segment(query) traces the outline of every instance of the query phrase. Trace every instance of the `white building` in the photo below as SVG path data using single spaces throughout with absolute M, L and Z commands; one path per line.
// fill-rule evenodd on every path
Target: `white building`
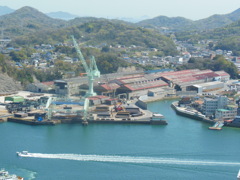
M 234 109 L 217 109 L 215 113 L 215 118 L 218 119 L 222 120 L 229 119 L 234 119 L 237 114 L 237 108 L 232 108 Z
M 224 109 L 228 104 L 228 98 L 225 96 L 217 96 L 219 97 L 211 98 L 204 98 L 204 101 L 202 109 L 203 110 L 203 114 L 207 116 L 211 116 L 214 115 L 216 110 L 219 109 Z

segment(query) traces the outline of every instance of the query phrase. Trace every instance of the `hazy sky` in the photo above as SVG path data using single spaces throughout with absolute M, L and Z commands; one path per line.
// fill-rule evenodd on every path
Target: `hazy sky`
M 13 9 L 17 9 L 26 6 L 30 6 L 35 8 L 42 12 L 46 13 L 50 12 L 63 11 L 82 16 L 90 16 L 110 18 L 124 17 L 137 18 L 144 16 L 148 16 L 150 18 L 155 17 L 161 15 L 172 17 L 181 16 L 190 19 L 194 20 L 206 18 L 214 14 L 226 14 L 240 8 L 240 0 L 174 0 L 110 0 L 46 0 L 0 0 L 0 6 L 7 6 Z

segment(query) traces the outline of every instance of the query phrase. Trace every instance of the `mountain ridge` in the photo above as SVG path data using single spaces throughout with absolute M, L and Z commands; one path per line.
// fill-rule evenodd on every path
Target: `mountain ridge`
M 164 27 L 174 31 L 198 30 L 209 30 L 211 29 L 223 27 L 230 24 L 236 22 L 234 21 L 240 20 L 240 8 L 239 8 L 231 13 L 219 15 L 221 14 L 216 14 L 206 18 L 194 21 L 186 18 L 180 17 L 174 17 L 158 16 L 154 18 L 138 22 L 137 24 L 141 26 L 148 27 L 162 28 Z

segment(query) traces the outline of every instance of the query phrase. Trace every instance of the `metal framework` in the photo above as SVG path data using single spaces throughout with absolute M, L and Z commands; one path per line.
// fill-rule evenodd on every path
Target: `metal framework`
M 74 37 L 75 36 L 71 36 L 73 41 L 74 46 L 76 50 L 80 60 L 83 65 L 84 68 L 87 74 L 88 78 L 88 83 L 89 87 L 88 91 L 85 95 L 86 98 L 91 96 L 95 96 L 96 94 L 93 89 L 93 84 L 96 77 L 100 77 L 100 71 L 98 70 L 94 56 L 91 56 L 90 61 L 89 67 L 85 60 L 81 51 Z

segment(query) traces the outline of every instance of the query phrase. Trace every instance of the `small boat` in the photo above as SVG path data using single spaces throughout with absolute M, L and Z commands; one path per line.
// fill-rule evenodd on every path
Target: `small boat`
M 0 180 L 22 180 L 25 178 L 15 175 L 16 174 L 10 175 L 9 172 L 3 169 L 1 169 L 0 172 Z
M 222 130 L 222 128 L 224 125 L 224 123 L 222 122 L 217 122 L 211 127 L 208 128 L 211 130 Z
M 222 128 L 216 127 L 210 127 L 207 129 L 214 130 L 222 130 Z
M 158 125 L 156 124 L 161 125 L 167 125 L 168 124 L 166 120 L 165 121 L 165 117 L 161 114 L 157 113 L 154 113 L 151 118 L 150 123 L 151 121 L 151 125 L 152 124 Z
M 29 157 L 31 155 L 27 152 L 29 151 L 24 151 L 20 152 L 16 152 L 18 156 L 25 157 Z
M 237 176 L 237 180 L 240 180 L 240 169 Z

